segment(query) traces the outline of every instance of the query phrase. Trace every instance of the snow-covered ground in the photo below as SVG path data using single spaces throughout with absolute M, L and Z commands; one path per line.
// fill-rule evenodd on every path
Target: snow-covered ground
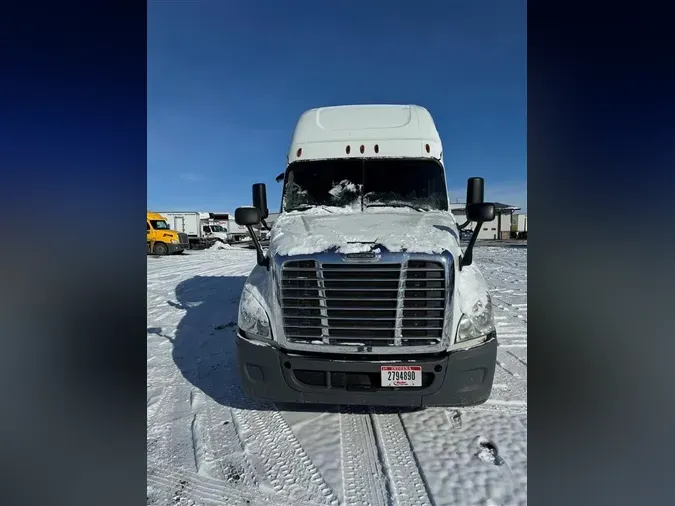
M 274 405 L 249 399 L 239 388 L 234 338 L 239 297 L 245 280 L 255 262 L 255 251 L 235 248 L 189 252 L 181 256 L 148 257 L 147 294 L 148 313 L 147 330 L 147 503 L 155 505 L 253 505 L 262 504 L 285 505 L 488 505 L 527 504 L 527 247 L 490 247 L 480 245 L 473 254 L 491 288 L 499 341 L 498 362 L 491 399 L 480 407 L 459 410 L 434 408 L 417 411 L 305 408 L 298 411 L 279 411 Z

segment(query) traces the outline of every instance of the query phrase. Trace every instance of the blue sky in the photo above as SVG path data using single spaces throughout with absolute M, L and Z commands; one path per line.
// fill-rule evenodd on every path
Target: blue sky
M 155 0 L 148 3 L 148 208 L 158 210 L 234 211 L 237 206 L 250 204 L 252 182 L 267 183 L 269 208 L 275 212 L 279 207 L 281 187 L 274 179 L 283 169 L 294 125 L 302 111 L 317 106 L 359 103 L 413 103 L 427 107 L 435 120 L 444 145 L 444 155 L 451 201 L 464 200 L 466 179 L 477 175 L 486 178 L 486 199 L 526 207 L 526 2 L 522 0 L 490 0 L 419 2 L 345 0 L 341 1 L 235 2 L 224 0 L 173 2 Z

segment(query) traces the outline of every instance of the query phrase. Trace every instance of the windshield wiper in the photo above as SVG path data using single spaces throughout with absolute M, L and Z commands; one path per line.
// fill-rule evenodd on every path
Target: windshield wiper
M 382 203 L 368 204 L 365 206 L 366 208 L 371 207 L 405 207 L 413 209 L 417 211 L 424 212 L 428 210 L 418 207 L 413 204 L 407 203 L 398 202 L 396 203 Z
M 322 205 L 301 204 L 297 206 L 287 210 L 288 211 L 297 211 L 308 210 L 314 208 L 320 208 L 330 213 L 334 213 L 324 205 Z

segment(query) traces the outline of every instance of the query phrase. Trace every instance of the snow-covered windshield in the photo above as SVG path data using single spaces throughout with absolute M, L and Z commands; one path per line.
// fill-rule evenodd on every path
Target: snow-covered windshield
M 433 160 L 395 159 L 338 159 L 306 162 L 295 162 L 289 167 L 283 199 L 284 210 L 289 211 L 307 209 L 313 207 L 351 207 L 357 209 L 380 206 L 409 207 L 420 210 L 447 210 L 448 206 L 445 182 L 442 166 Z

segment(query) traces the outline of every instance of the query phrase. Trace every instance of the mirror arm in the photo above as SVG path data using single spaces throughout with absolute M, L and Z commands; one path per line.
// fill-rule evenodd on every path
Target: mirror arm
M 257 254 L 257 261 L 258 265 L 262 266 L 269 270 L 269 257 L 265 256 L 262 247 L 252 226 L 248 224 L 246 227 L 250 235 L 255 247 Z
M 468 220 L 462 224 L 458 226 L 458 229 L 461 230 L 465 229 L 471 222 L 472 221 Z
M 269 227 L 268 225 L 264 219 L 261 219 L 261 223 L 266 230 L 270 231 L 271 229 L 270 225 Z
M 476 240 L 484 222 L 479 221 L 474 229 L 471 237 L 464 254 L 460 260 L 459 270 L 461 271 L 463 267 L 467 266 L 472 264 L 472 256 L 473 250 Z

